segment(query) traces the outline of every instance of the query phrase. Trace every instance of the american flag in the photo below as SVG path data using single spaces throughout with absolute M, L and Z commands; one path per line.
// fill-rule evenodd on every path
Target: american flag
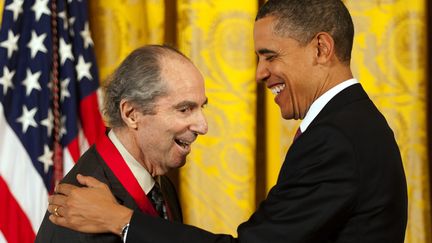
M 92 40 L 90 35 L 86 0 L 5 0 L 0 32 L 0 242 L 33 242 L 47 207 L 47 196 L 53 190 L 55 166 L 62 165 L 63 175 L 70 169 L 83 151 L 94 142 L 97 136 L 105 130 L 98 107 L 97 97 L 98 79 Z M 53 159 L 55 140 L 61 147 L 59 164 Z

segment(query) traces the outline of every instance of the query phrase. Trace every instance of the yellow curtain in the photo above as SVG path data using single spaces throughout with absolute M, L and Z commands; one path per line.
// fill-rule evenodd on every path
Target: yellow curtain
M 379 108 L 383 112 L 394 131 L 396 139 L 400 147 L 408 184 L 409 210 L 409 216 L 405 243 L 431 243 L 431 230 L 428 165 L 427 126 L 427 87 L 426 72 L 427 54 L 426 13 L 426 0 L 411 0 L 407 1 L 346 1 L 354 20 L 356 31 L 352 65 L 355 75 L 363 85 Z
M 203 1 L 177 0 L 178 22 L 178 44 L 180 49 L 193 60 L 205 77 L 206 83 L 206 90 L 209 101 L 206 113 L 209 125 L 209 132 L 207 136 L 200 137 L 188 159 L 188 163 L 180 171 L 181 200 L 186 223 L 192 224 L 216 232 L 230 233 L 235 235 L 238 224 L 249 217 L 255 208 L 255 133 L 256 87 L 254 77 L 256 60 L 254 55 L 252 38 L 254 18 L 257 10 L 257 4 L 247 0 L 215 0 Z
M 100 79 L 102 83 L 114 70 L 129 53 L 136 48 L 146 44 L 159 44 L 163 43 L 164 33 L 164 0 L 146 0 L 142 1 L 128 0 L 114 0 L 110 1 L 96 0 L 89 1 L 90 25 L 95 45 L 95 51 L 100 75 Z
M 235 234 L 236 225 L 249 217 L 255 206 L 255 185 L 264 183 L 267 191 L 274 185 L 282 162 L 300 121 L 283 121 L 270 92 L 265 91 L 266 129 L 265 135 L 266 159 L 266 181 L 255 181 L 255 149 L 263 150 L 255 146 L 256 110 L 264 107 L 256 107 L 256 86 L 254 82 L 255 60 L 253 49 L 252 32 L 258 1 L 242 0 L 235 1 L 221 0 L 194 1 L 190 0 L 177 0 L 177 19 L 166 18 L 177 22 L 177 43 L 179 48 L 194 61 L 205 77 L 209 105 L 206 112 L 209 124 L 209 134 L 198 139 L 185 167 L 181 171 L 179 177 L 181 199 L 186 223 L 196 225 L 212 231 Z M 409 219 L 406 236 L 406 243 L 431 243 L 431 237 L 427 134 L 426 111 L 427 92 L 426 70 L 426 0 L 396 1 L 346 1 L 354 19 L 356 30 L 352 67 L 355 75 L 387 118 L 394 131 L 402 153 L 409 189 Z M 113 71 L 130 51 L 144 44 L 164 42 L 164 7 L 175 0 L 111 1 L 89 0 L 91 26 L 102 82 Z
M 0 17 L 1 15 L 0 20 L 0 25 L 2 21 L 2 20 L 4 5 L 4 0 L 0 0 Z

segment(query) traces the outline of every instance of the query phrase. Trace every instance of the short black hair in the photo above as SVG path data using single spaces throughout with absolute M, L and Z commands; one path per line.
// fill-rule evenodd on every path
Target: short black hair
M 354 31 L 354 27 L 352 19 L 348 10 L 341 0 L 268 0 L 259 10 L 256 17 L 256 21 L 262 18 L 270 16 L 274 17 L 278 20 L 275 26 L 275 33 L 281 36 L 286 36 L 294 39 L 305 45 L 310 42 L 315 35 L 320 32 L 326 32 L 330 34 L 334 40 L 335 44 L 335 51 L 336 55 L 341 62 L 349 63 L 351 58 L 351 54 L 353 43 Z

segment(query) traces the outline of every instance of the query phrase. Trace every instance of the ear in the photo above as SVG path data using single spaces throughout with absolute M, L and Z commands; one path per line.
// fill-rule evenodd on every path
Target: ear
M 334 45 L 334 40 L 330 34 L 325 32 L 319 32 L 316 36 L 315 38 L 317 42 L 317 47 L 316 45 L 317 51 L 317 63 L 322 64 L 324 64 L 331 60 L 335 54 Z
M 119 107 L 121 116 L 123 121 L 129 128 L 136 129 L 138 126 L 138 117 L 139 113 L 135 106 L 128 101 L 123 99 L 123 100 L 120 101 Z

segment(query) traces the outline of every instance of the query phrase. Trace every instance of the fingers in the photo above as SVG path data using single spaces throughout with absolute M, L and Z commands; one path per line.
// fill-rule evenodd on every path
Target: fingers
M 67 196 L 70 195 L 71 191 L 72 191 L 78 187 L 74 185 L 63 183 L 62 184 L 58 184 L 55 188 L 55 192 L 59 194 L 62 194 Z
M 58 212 L 59 207 L 55 207 L 54 210 L 54 215 L 58 217 L 60 217 L 60 214 Z
M 63 204 L 64 206 L 67 199 L 67 196 L 60 194 L 55 194 L 50 196 L 49 195 L 48 200 L 49 204 L 53 204 L 62 206 Z
M 80 174 L 77 174 L 77 177 L 76 177 L 79 183 L 88 187 L 94 187 L 98 188 L 105 187 L 106 185 L 93 177 L 89 176 L 84 176 Z
M 52 215 L 53 215 L 57 217 L 63 217 L 65 214 L 65 210 L 64 212 L 65 208 L 64 207 L 57 205 L 51 204 L 49 205 L 48 206 L 48 212 Z
M 52 223 L 62 226 L 66 226 L 67 221 L 66 220 L 66 219 L 62 217 L 58 217 L 53 214 L 52 213 L 49 217 L 49 219 Z

